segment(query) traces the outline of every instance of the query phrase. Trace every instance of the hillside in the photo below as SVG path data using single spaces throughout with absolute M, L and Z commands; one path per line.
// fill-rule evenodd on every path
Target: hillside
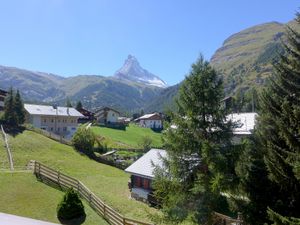
M 240 93 L 247 95 L 253 88 L 259 91 L 263 85 L 265 85 L 268 79 L 274 71 L 273 70 L 272 63 L 278 60 L 278 55 L 284 52 L 282 45 L 282 41 L 286 42 L 286 25 L 293 27 L 299 30 L 299 27 L 295 27 L 295 22 L 293 21 L 286 24 L 282 24 L 277 22 L 272 22 L 254 26 L 232 35 L 224 41 L 222 47 L 217 50 L 211 59 L 212 66 L 217 69 L 224 78 L 225 88 L 226 93 L 236 95 Z
M 146 84 L 111 77 L 107 77 L 95 75 L 82 75 L 66 78 L 50 74 L 25 70 L 12 67 L 0 66 L 0 88 L 7 90 L 11 87 L 15 89 L 19 89 L 25 100 L 25 101 L 41 103 L 58 103 L 62 105 L 66 104 L 66 99 L 69 98 L 74 104 L 79 100 L 81 100 L 84 106 L 90 109 L 97 108 L 104 106 L 110 106 L 123 111 L 127 111 L 131 112 L 140 109 L 159 94 L 162 88 L 151 85 L 144 85 Z
M 83 155 L 82 155 L 75 151 L 72 147 L 64 145 L 36 133 L 29 131 L 24 131 L 24 132 L 15 136 L 9 136 L 10 143 L 14 160 L 15 167 L 23 167 L 32 159 L 39 161 L 57 170 L 59 170 L 80 180 L 105 202 L 121 213 L 128 217 L 145 221 L 149 221 L 148 216 L 148 212 L 156 213 L 156 210 L 143 203 L 133 200 L 129 198 L 130 195 L 128 187 L 129 174 L 127 174 L 123 171 L 113 167 L 96 162 Z M 0 144 L 2 145 L 2 139 L 0 139 Z

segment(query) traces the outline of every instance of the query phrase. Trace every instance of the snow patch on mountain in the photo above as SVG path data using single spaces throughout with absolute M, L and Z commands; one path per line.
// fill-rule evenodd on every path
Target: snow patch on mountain
M 161 79 L 157 76 L 149 72 L 141 67 L 138 61 L 134 56 L 130 55 L 129 55 L 124 64 L 123 67 L 118 70 L 114 75 L 114 77 L 116 77 L 119 79 L 137 82 L 149 85 L 151 85 L 164 88 L 168 85 Z

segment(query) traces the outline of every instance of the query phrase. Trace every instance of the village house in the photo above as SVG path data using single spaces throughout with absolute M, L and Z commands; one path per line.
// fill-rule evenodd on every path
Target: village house
M 153 113 L 151 114 L 146 114 L 134 120 L 134 121 L 138 123 L 140 127 L 142 127 L 154 129 L 161 129 L 163 128 L 163 124 L 161 115 L 158 113 Z
M 167 155 L 167 151 L 160 149 L 151 149 L 145 154 L 126 169 L 125 168 L 125 172 L 131 174 L 130 180 L 129 185 L 128 183 L 131 193 L 131 197 L 138 200 L 146 202 L 150 202 L 154 201 L 153 194 L 152 182 L 155 176 L 154 171 L 156 166 L 163 167 L 163 162 L 162 158 L 165 158 Z
M 102 125 L 113 124 L 118 123 L 118 119 L 120 116 L 120 112 L 118 112 L 118 111 L 108 107 L 103 107 L 95 112 L 95 117 L 98 124 Z
M 82 108 L 77 110 L 78 111 L 85 117 L 81 117 L 78 119 L 78 123 L 84 123 L 91 122 L 95 120 L 95 113 L 92 112 L 88 110 Z
M 0 89 L 0 111 L 4 110 L 4 101 L 7 94 L 7 92 L 3 90 Z
M 250 112 L 246 113 L 233 113 L 228 115 L 226 119 L 229 120 L 230 120 L 234 123 L 238 125 L 237 126 L 233 128 L 233 136 L 234 134 L 233 141 L 235 143 L 240 143 L 243 137 L 247 136 L 252 135 L 255 128 L 256 120 L 256 116 L 257 118 L 258 114 L 253 112 Z
M 42 105 L 24 104 L 24 106 L 26 113 L 26 122 L 31 124 L 35 127 L 45 130 L 49 132 L 57 134 L 63 137 L 68 139 L 72 137 L 75 132 L 76 132 L 78 124 L 78 119 L 84 116 L 75 109 L 70 107 L 55 107 L 46 105 Z

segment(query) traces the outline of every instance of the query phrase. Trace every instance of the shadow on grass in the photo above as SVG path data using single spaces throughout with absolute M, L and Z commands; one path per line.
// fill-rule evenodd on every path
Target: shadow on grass
M 23 133 L 23 132 L 26 128 L 22 126 L 15 127 L 13 126 L 5 125 L 4 123 L 3 127 L 4 131 L 10 135 L 14 137 L 15 137 L 19 134 Z
M 57 219 L 59 220 L 61 224 L 68 225 L 79 225 L 85 222 L 86 216 L 86 214 L 84 214 L 84 215 L 78 218 L 76 218 L 68 220 L 63 219 L 59 218 Z

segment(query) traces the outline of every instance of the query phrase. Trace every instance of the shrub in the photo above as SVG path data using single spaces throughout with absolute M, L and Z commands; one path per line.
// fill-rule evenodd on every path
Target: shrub
M 62 200 L 58 205 L 57 208 L 57 216 L 59 219 L 68 220 L 69 220 L 82 217 L 85 216 L 84 206 L 77 193 L 76 193 L 72 188 L 67 191 Z
M 87 126 L 80 126 L 74 135 L 72 139 L 72 142 L 76 150 L 83 152 L 89 155 L 92 155 L 95 142 L 95 136 L 91 129 L 86 127 Z

